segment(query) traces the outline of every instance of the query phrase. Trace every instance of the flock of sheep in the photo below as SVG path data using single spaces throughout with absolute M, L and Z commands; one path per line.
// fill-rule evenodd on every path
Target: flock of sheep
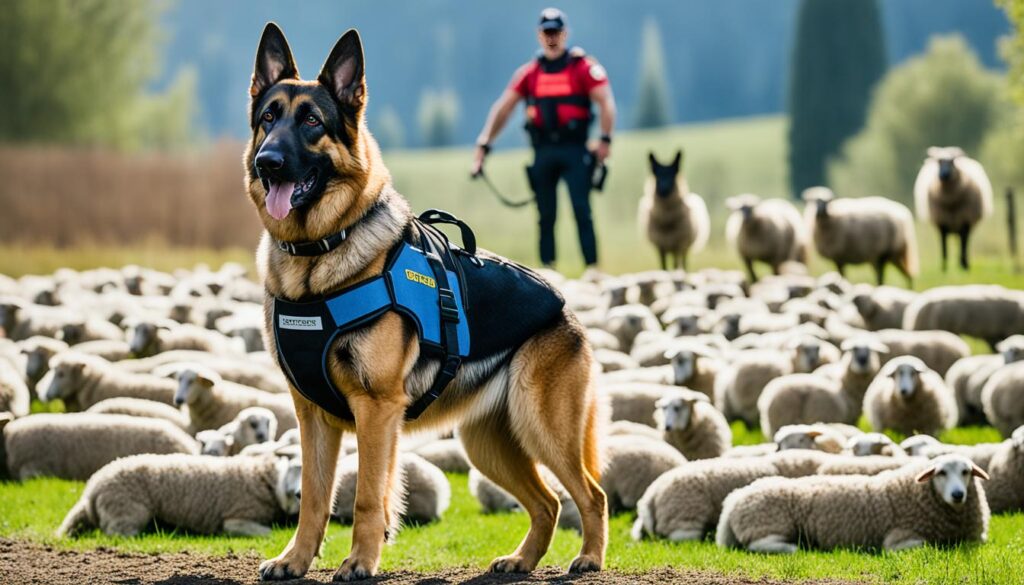
M 774 274 L 806 272 L 808 249 L 812 243 L 820 256 L 833 262 L 841 276 L 848 265 L 869 264 L 875 271 L 878 285 L 883 284 L 886 265 L 893 264 L 911 284 L 919 269 L 913 213 L 901 203 L 884 197 L 838 198 L 827 187 L 813 187 L 804 191 L 802 197 L 806 204 L 803 217 L 793 204 L 783 199 L 762 200 L 754 194 L 739 195 L 726 200 L 726 206 L 732 212 L 726 224 L 727 239 L 743 259 L 750 279 L 755 281 L 754 261 L 768 263 Z M 980 221 L 992 213 L 992 187 L 983 167 L 957 147 L 931 147 L 919 172 L 914 188 L 915 207 L 918 217 L 935 225 L 940 235 L 943 270 L 947 262 L 947 238 L 955 233 L 960 239 L 960 263 L 964 270 L 969 268 L 968 243 L 971 232 Z M 678 261 L 673 267 L 685 268 L 689 252 L 699 252 L 707 241 L 710 228 L 707 207 L 699 195 L 691 192 L 681 169 L 681 150 L 670 165 L 662 165 L 651 155 L 650 160 L 651 172 L 639 208 L 640 227 L 662 257 L 662 269 L 666 269 L 665 255 L 674 255 Z

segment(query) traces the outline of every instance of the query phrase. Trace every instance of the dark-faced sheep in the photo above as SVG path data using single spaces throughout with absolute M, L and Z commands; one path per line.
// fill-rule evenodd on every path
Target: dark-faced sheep
M 672 268 L 687 268 L 687 259 L 690 251 L 699 252 L 706 244 L 710 230 L 710 222 L 706 205 L 700 196 L 690 192 L 681 171 L 683 152 L 679 149 L 671 164 L 661 165 L 651 152 L 649 158 L 652 175 L 645 184 L 643 196 L 640 201 L 638 214 L 641 230 L 658 250 L 662 269 L 668 269 L 668 256 L 672 257 Z

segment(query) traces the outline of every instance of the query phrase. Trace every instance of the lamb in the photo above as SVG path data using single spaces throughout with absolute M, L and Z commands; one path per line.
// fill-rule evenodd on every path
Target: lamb
M 777 476 L 800 477 L 813 474 L 831 455 L 812 451 L 788 451 L 756 458 L 716 459 L 691 462 L 671 470 L 658 477 L 644 493 L 637 505 L 638 515 L 631 532 L 633 540 L 640 540 L 649 535 L 665 538 L 671 541 L 700 540 L 715 527 L 722 509 L 722 503 L 731 492 L 760 478 Z
M 0 360 L 0 412 L 9 412 L 16 417 L 22 417 L 29 414 L 31 397 L 29 390 L 21 374 L 10 364 L 4 360 Z
M 80 412 L 107 398 L 128 397 L 145 399 L 173 405 L 176 384 L 171 380 L 146 374 L 130 374 L 119 370 L 101 358 L 67 351 L 51 359 L 51 370 L 42 378 L 37 386 L 40 400 L 47 402 L 58 398 L 62 399 L 68 412 Z
M 451 487 L 443 471 L 421 457 L 410 452 L 399 453 L 397 472 L 401 478 L 400 482 L 402 493 L 391 499 L 397 515 L 407 522 L 421 524 L 429 523 L 440 519 L 441 515 L 448 509 L 451 498 Z M 343 458 L 338 462 L 335 483 L 335 495 L 331 515 L 346 524 L 352 523 L 354 507 L 359 458 L 358 453 Z
M 666 442 L 674 447 L 689 460 L 707 459 L 721 456 L 732 446 L 732 434 L 729 425 L 722 414 L 712 405 L 706 395 L 691 390 L 681 389 L 667 394 L 656 402 L 655 418 Z
M 950 233 L 958 234 L 960 241 L 960 264 L 964 270 L 969 270 L 968 251 L 968 241 L 972 230 L 978 222 L 992 213 L 993 197 L 991 183 L 982 165 L 969 157 L 958 147 L 931 147 L 914 183 L 914 196 L 917 215 L 923 221 L 931 221 L 939 230 L 942 255 L 942 267 L 944 272 L 947 267 L 947 238 Z
M 246 447 L 267 442 L 277 436 L 277 419 L 273 412 L 265 408 L 256 406 L 245 408 L 229 423 L 216 430 L 229 439 L 227 455 L 233 455 L 237 454 Z
M 184 430 L 188 424 L 187 419 L 180 410 L 163 403 L 144 399 L 125 397 L 103 399 L 88 408 L 84 412 L 100 414 L 116 414 L 165 420 Z
M 906 355 L 917 357 L 942 377 L 958 359 L 971 355 L 970 348 L 965 341 L 956 335 L 945 331 L 908 331 L 897 329 L 886 329 L 872 333 L 880 342 L 889 348 L 889 352 L 882 356 L 883 364 L 895 357 Z
M 686 458 L 672 446 L 664 442 L 632 437 L 620 437 L 606 438 L 603 443 L 605 468 L 600 479 L 600 485 L 607 495 L 610 513 L 636 508 L 637 502 L 651 483 L 668 470 L 678 467 L 686 463 Z
M 864 323 L 867 330 L 874 331 L 885 329 L 898 329 L 903 327 L 904 314 L 908 305 L 918 296 L 915 292 L 900 288 L 889 286 L 872 287 L 865 285 L 856 288 L 850 300 L 858 312 Z
M 1024 331 L 1024 292 L 996 285 L 939 286 L 923 292 L 907 307 L 902 328 L 909 330 L 941 330 L 960 335 L 967 335 L 987 341 L 993 349 L 1002 340 L 1010 336 Z
M 760 261 L 768 264 L 777 276 L 783 263 L 795 261 L 805 265 L 807 261 L 807 235 L 799 211 L 789 202 L 782 199 L 761 200 L 758 196 L 749 193 L 726 199 L 726 207 L 732 212 L 727 221 L 726 228 L 727 239 L 737 250 L 744 262 L 751 282 L 757 281 L 753 261 Z
M 278 434 L 298 426 L 291 396 L 283 394 L 272 394 L 224 380 L 214 371 L 199 365 L 194 365 L 178 371 L 178 386 L 173 401 L 188 413 L 190 431 L 194 433 L 202 430 L 215 429 L 231 422 L 241 412 L 248 407 L 259 406 L 269 409 L 276 417 Z
M 1016 512 L 1024 510 L 1024 427 L 1019 427 L 1012 434 L 1011 439 L 999 444 L 999 449 L 993 454 L 987 469 L 992 478 L 986 488 L 986 493 L 992 513 Z
M 1003 436 L 1007 436 L 1024 423 L 1024 362 L 1017 362 L 1005 366 L 993 373 L 984 386 L 981 395 L 984 412 L 989 421 Z
M 444 471 L 450 473 L 468 473 L 470 469 L 470 463 L 460 440 L 456 438 L 433 441 L 415 448 L 412 452 Z
M 134 324 L 130 347 L 132 353 L 138 357 L 146 357 L 172 350 L 198 350 L 218 355 L 239 356 L 245 354 L 244 341 L 239 338 L 230 338 L 216 331 L 189 324 L 180 324 L 168 321 L 152 321 L 144 320 Z
M 79 413 L 75 414 L 38 414 L 15 420 L 4 429 L 4 438 L 11 476 L 20 480 L 46 476 L 84 481 L 105 465 L 121 457 L 146 453 L 164 454 L 177 453 L 197 453 L 197 443 L 181 429 L 166 421 L 119 415 Z
M 276 366 L 272 368 L 256 362 L 253 354 L 241 357 L 218 356 L 201 351 L 187 350 L 172 350 L 151 357 L 117 362 L 116 367 L 125 371 L 137 373 L 153 373 L 157 375 L 168 375 L 176 372 L 181 368 L 180 364 L 198 364 L 217 372 L 223 379 L 256 388 L 271 393 L 289 393 L 289 386 L 284 376 Z
M 864 398 L 864 413 L 873 429 L 877 431 L 891 429 L 906 435 L 917 433 L 932 435 L 955 426 L 958 416 L 955 398 L 938 373 L 928 368 L 920 359 L 910 356 L 903 356 L 892 360 L 884 366 L 869 387 Z
M 810 478 L 767 478 L 735 491 L 725 499 L 715 541 L 722 548 L 741 548 L 764 553 L 794 553 L 799 541 L 816 548 L 863 547 L 901 550 L 927 544 L 950 544 L 986 541 L 990 512 L 981 483 L 974 478 L 988 479 L 989 475 L 965 458 L 950 454 L 929 462 L 912 465 L 870 476 L 821 476 Z
M 641 230 L 659 252 L 661 269 L 668 269 L 667 257 L 671 254 L 674 268 L 688 269 L 688 253 L 702 250 L 708 239 L 710 231 L 710 220 L 704 200 L 696 193 L 690 193 L 681 169 L 683 153 L 681 148 L 670 165 L 660 165 L 651 152 L 648 156 L 653 176 L 649 177 L 644 187 L 644 194 L 640 201 L 638 215 Z
M 81 497 L 65 518 L 57 532 L 59 537 L 75 537 L 94 527 L 109 535 L 136 536 L 155 520 L 200 534 L 222 533 L 245 536 L 267 536 L 270 532 L 270 524 L 298 514 L 301 489 L 301 463 L 295 459 L 267 457 L 219 458 L 191 455 L 140 455 L 119 460 L 105 467 L 89 480 Z
M 911 212 L 900 203 L 881 197 L 868 197 L 853 199 L 835 199 L 833 192 L 826 187 L 814 187 L 804 191 L 803 198 L 807 205 L 805 217 L 816 248 L 820 255 L 833 261 L 840 275 L 845 276 L 845 266 L 849 264 L 871 263 L 874 268 L 878 285 L 883 284 L 885 265 L 891 263 L 901 271 L 911 285 L 918 271 L 918 262 L 914 221 Z

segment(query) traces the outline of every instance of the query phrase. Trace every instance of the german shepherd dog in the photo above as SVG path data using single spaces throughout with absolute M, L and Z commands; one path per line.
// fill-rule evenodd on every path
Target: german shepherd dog
M 327 359 L 328 374 L 351 408 L 355 422 L 346 422 L 326 412 L 291 388 L 302 444 L 302 494 L 298 528 L 282 554 L 261 564 L 258 572 L 264 581 L 303 577 L 321 546 L 331 508 L 335 470 L 343 432 L 355 432 L 358 444 L 358 473 L 351 552 L 334 575 L 335 580 L 365 579 L 377 573 L 383 543 L 397 528 L 396 450 L 402 431 L 457 426 L 471 463 L 520 502 L 531 518 L 530 529 L 516 550 L 491 562 L 491 572 L 528 572 L 534 569 L 553 539 L 560 502 L 538 474 L 537 464 L 547 465 L 568 491 L 582 513 L 583 545 L 569 572 L 596 571 L 603 567 L 607 536 L 607 498 L 599 486 L 598 407 L 590 377 L 592 359 L 583 328 L 566 308 L 552 325 L 536 333 L 515 350 L 465 363 L 447 390 L 423 415 L 406 425 L 405 408 L 428 389 L 441 361 L 421 355 L 415 325 L 391 311 L 357 331 L 335 337 Z M 328 294 L 382 273 L 388 251 L 398 242 L 413 218 L 406 200 L 394 190 L 379 149 L 363 120 L 367 99 L 362 43 L 356 30 L 349 30 L 335 44 L 316 81 L 301 81 L 284 33 L 272 22 L 266 26 L 258 48 L 250 91 L 251 141 L 244 156 L 247 192 L 266 229 L 257 250 L 257 265 L 265 284 L 266 333 L 271 340 L 274 296 L 295 301 Z M 314 257 L 291 256 L 274 243 L 318 241 L 348 228 L 348 238 L 330 252 Z

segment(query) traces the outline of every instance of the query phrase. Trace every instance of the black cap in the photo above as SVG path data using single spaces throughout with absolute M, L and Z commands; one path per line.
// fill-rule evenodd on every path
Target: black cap
M 544 9 L 541 13 L 539 23 L 539 28 L 543 30 L 563 30 L 567 25 L 567 17 L 561 10 L 552 7 Z

